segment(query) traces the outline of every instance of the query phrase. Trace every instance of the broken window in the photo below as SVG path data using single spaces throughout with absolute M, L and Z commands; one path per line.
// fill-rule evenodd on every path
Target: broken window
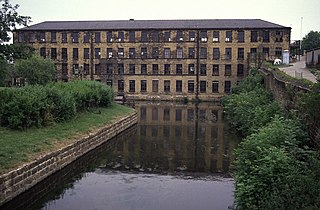
M 130 59 L 134 59 L 135 57 L 135 48 L 129 48 L 129 57 Z
M 152 64 L 152 73 L 153 75 L 157 75 L 159 72 L 158 64 Z
M 129 92 L 135 92 L 135 80 L 129 80 Z
M 238 48 L 238 60 L 243 60 L 244 58 L 244 48 Z
M 124 65 L 125 64 L 122 63 L 118 64 L 118 74 L 122 74 L 120 75 L 124 74 Z
M 226 93 L 230 93 L 231 91 L 231 81 L 225 81 L 224 88 L 224 92 Z
M 152 58 L 154 59 L 158 59 L 159 57 L 159 51 L 158 47 L 153 47 L 152 50 Z
M 96 75 L 100 75 L 101 73 L 101 65 L 99 64 L 95 64 L 95 73 Z
M 147 48 L 141 48 L 141 58 L 147 58 Z
M 129 74 L 134 75 L 135 73 L 135 64 L 129 64 Z
M 193 41 L 191 42 L 195 41 L 195 32 L 193 31 L 189 31 L 189 41 Z
M 107 74 L 113 74 L 113 64 L 109 63 L 107 65 Z
M 231 64 L 226 64 L 225 67 L 225 76 L 231 76 Z
M 257 48 L 250 48 L 250 53 L 252 54 L 256 54 L 257 52 Z
M 100 41 L 100 32 L 95 32 L 95 43 L 100 43 L 101 39 Z
M 67 43 L 67 32 L 62 32 L 61 41 L 63 43 Z
M 112 58 L 113 56 L 113 49 L 111 48 L 107 48 L 107 58 Z
M 183 32 L 181 31 L 177 31 L 176 37 L 176 41 L 179 42 L 183 41 Z
M 123 31 L 119 31 L 118 34 L 118 42 L 123 42 L 124 40 L 124 32 Z
M 38 42 L 42 43 L 46 42 L 45 33 L 46 32 L 38 32 Z
M 89 48 L 84 48 L 84 59 L 89 59 Z
M 182 64 L 176 64 L 176 74 L 181 75 L 182 73 Z
M 164 58 L 171 58 L 171 53 L 170 48 L 164 48 Z
M 53 60 L 57 59 L 57 49 L 55 48 L 51 48 L 51 59 Z
M 232 42 L 232 31 L 226 31 L 226 37 L 225 42 Z
M 212 81 L 212 92 L 214 93 L 218 93 L 219 91 L 219 81 Z
M 159 32 L 157 31 L 153 31 L 152 34 L 152 41 L 154 42 L 158 42 L 159 40 Z
M 238 41 L 239 43 L 243 43 L 245 41 L 244 37 L 245 39 L 244 35 L 244 31 L 238 31 Z
M 142 31 L 141 34 L 141 42 L 147 42 L 148 38 L 148 36 L 147 38 L 148 35 L 147 31 Z
M 100 50 L 102 49 L 98 48 L 95 48 L 95 59 L 100 59 L 101 51 Z
M 269 31 L 263 31 L 263 42 L 269 42 L 270 40 L 270 38 Z
M 124 58 L 124 48 L 118 48 L 118 58 Z
M 68 75 L 68 64 L 67 63 L 63 63 L 62 66 L 62 74 L 64 75 Z
M 111 43 L 112 41 L 113 43 L 112 31 L 107 31 L 107 42 Z
M 170 80 L 164 80 L 164 92 L 170 92 Z
M 176 80 L 176 92 L 182 92 L 182 80 Z
M 183 58 L 183 49 L 181 48 L 177 48 L 176 54 L 177 52 L 177 58 Z
M 213 42 L 219 42 L 219 31 L 213 31 Z
M 212 75 L 215 76 L 219 76 L 219 64 L 213 64 L 212 69 Z
M 205 93 L 206 91 L 206 81 L 200 81 L 200 93 Z
M 269 56 L 269 48 L 267 47 L 263 47 L 263 53 L 265 56 Z
M 258 40 L 258 32 L 256 31 L 251 31 L 251 42 L 257 42 Z
M 72 43 L 78 43 L 79 41 L 79 37 L 77 36 L 79 36 L 78 33 L 79 32 L 72 32 Z
M 147 80 L 141 80 L 141 84 L 140 91 L 142 92 L 146 92 L 147 90 Z
M 164 74 L 166 75 L 170 75 L 170 64 L 164 64 Z
M 232 59 L 232 48 L 227 48 L 225 49 L 226 55 L 225 59 L 228 60 Z
M 73 58 L 74 60 L 78 60 L 78 48 L 73 48 Z
M 215 60 L 219 60 L 220 58 L 220 53 L 219 48 L 213 48 L 213 59 Z
M 201 47 L 200 50 L 200 59 L 206 59 L 207 57 L 207 48 L 203 47 Z
M 169 31 L 165 31 L 167 32 L 164 32 L 164 36 L 165 42 L 170 42 L 171 40 L 171 35 Z
M 135 31 L 129 31 L 129 42 L 135 42 Z
M 195 71 L 195 69 L 194 64 L 189 64 L 188 67 L 188 74 L 190 75 L 194 75 Z
M 56 37 L 56 32 L 51 32 L 51 43 L 56 43 L 57 42 Z
M 91 42 L 90 41 L 90 35 L 91 37 L 90 32 L 85 32 L 84 37 L 84 41 L 82 42 L 87 43 Z
M 202 76 L 206 76 L 207 72 L 206 64 L 200 64 L 200 75 Z
M 188 91 L 189 93 L 193 93 L 194 91 L 194 80 L 188 80 Z
M 200 38 L 201 42 L 207 42 L 207 31 L 201 31 L 200 34 Z
M 40 56 L 44 58 L 46 58 L 46 48 L 45 47 L 41 47 L 40 50 Z
M 84 66 L 84 74 L 87 75 L 89 74 L 89 64 L 85 63 Z
M 283 40 L 283 32 L 281 31 L 276 31 L 276 42 L 282 42 Z
M 141 74 L 147 74 L 147 64 L 141 64 Z
M 67 60 L 68 58 L 67 52 L 67 48 L 62 48 L 62 58 L 63 60 Z
M 244 74 L 244 65 L 242 64 L 237 64 L 237 76 L 243 76 Z
M 112 87 L 113 82 L 112 79 L 107 79 L 106 84 L 111 87 Z
M 123 92 L 124 90 L 124 80 L 118 80 L 118 92 Z
M 195 48 L 188 48 L 188 58 L 194 58 L 195 56 Z

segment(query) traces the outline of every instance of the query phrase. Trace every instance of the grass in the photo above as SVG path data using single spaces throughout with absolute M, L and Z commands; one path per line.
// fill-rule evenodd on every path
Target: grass
M 67 122 L 56 124 L 48 127 L 40 128 L 34 128 L 23 131 L 13 130 L 4 127 L 0 127 L 0 174 L 5 173 L 23 164 L 31 161 L 42 155 L 74 142 L 79 137 L 83 136 L 104 125 L 109 124 L 126 115 L 133 113 L 133 109 L 113 103 L 111 107 L 96 109 L 78 114 L 75 118 Z

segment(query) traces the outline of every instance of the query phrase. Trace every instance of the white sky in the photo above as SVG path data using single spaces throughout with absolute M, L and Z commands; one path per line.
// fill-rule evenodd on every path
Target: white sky
M 33 22 L 31 24 L 52 20 L 126 20 L 132 18 L 139 20 L 146 19 L 236 19 L 240 18 L 257 19 L 261 19 L 292 28 L 291 40 L 298 40 L 302 31 L 302 38 L 311 30 L 320 31 L 320 0 L 200 0 L 202 1 L 193 0 L 99 0 L 10 0 L 11 4 L 18 4 L 21 6 L 18 10 L 18 14 L 31 16 Z M 302 26 L 301 30 L 301 17 L 303 17 Z

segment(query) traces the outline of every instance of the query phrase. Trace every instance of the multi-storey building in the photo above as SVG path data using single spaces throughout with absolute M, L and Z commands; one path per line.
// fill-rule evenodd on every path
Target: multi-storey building
M 75 79 L 88 79 L 100 81 L 112 86 L 118 95 L 124 95 L 128 98 L 143 99 L 162 98 L 160 99 L 197 98 L 205 100 L 211 100 L 230 92 L 231 87 L 247 75 L 249 66 L 249 58 L 257 58 L 259 54 L 268 59 L 282 56 L 282 52 L 289 49 L 291 28 L 257 19 L 227 19 L 205 20 L 135 20 L 131 19 L 126 21 L 48 21 L 14 31 L 14 42 L 31 44 L 41 56 L 53 59 L 57 67 L 57 80 L 67 81 Z

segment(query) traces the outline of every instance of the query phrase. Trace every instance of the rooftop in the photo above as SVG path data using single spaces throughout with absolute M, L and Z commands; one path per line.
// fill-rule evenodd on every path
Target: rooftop
M 202 19 L 180 20 L 135 20 L 131 19 L 129 20 L 93 21 L 47 21 L 26 27 L 16 30 L 44 30 L 48 31 L 61 30 L 126 30 L 140 30 L 163 29 L 243 29 L 266 28 L 289 28 L 287 27 L 259 19 Z

